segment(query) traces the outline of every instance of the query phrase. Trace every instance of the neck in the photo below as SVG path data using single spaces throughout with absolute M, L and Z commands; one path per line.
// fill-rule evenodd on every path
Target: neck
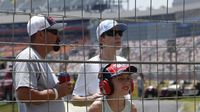
M 107 48 L 104 48 L 100 49 L 100 59 L 103 60 L 116 60 L 116 50 L 112 50 Z
M 115 112 L 120 112 L 124 109 L 125 105 L 125 101 L 124 97 L 118 97 L 108 96 L 107 99 L 107 101 L 111 109 Z
M 120 99 L 124 99 L 125 94 L 124 96 L 124 94 L 119 94 L 119 92 L 114 92 L 114 93 L 106 97 L 110 99 L 116 99 L 114 98 Z
M 33 48 L 41 57 L 42 58 L 44 59 L 46 57 L 47 53 L 44 49 L 46 49 L 40 46 L 36 46 L 32 45 L 31 48 Z

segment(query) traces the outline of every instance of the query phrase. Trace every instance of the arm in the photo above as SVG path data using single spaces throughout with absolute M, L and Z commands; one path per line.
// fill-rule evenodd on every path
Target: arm
M 34 104 L 38 104 L 51 100 L 56 100 L 55 97 L 56 97 L 55 92 L 53 89 L 53 88 L 40 91 L 32 88 L 26 87 L 19 87 L 16 91 L 18 99 L 22 101 L 28 102 L 27 101 Z M 72 88 L 73 88 L 71 83 L 69 82 L 65 82 L 67 83 L 63 83 L 57 86 L 58 98 L 60 98 L 66 95 L 71 94 L 72 90 Z
M 54 100 L 55 98 L 55 94 L 53 90 L 51 89 L 49 89 L 41 91 L 29 88 L 30 87 L 21 87 L 16 90 L 16 91 L 18 99 L 25 102 L 29 102 L 34 104 L 38 104 L 44 102 L 48 100 Z
M 99 93 L 95 93 L 97 94 L 94 94 L 90 96 L 85 96 L 87 97 L 74 95 L 73 96 L 71 101 L 73 105 L 78 106 L 88 106 L 92 104 L 94 100 L 97 100 L 95 99 L 99 98 L 103 96 Z

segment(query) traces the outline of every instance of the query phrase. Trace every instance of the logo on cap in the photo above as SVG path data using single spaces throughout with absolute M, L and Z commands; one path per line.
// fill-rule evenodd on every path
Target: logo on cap
M 47 20 L 50 25 L 51 26 L 55 24 L 56 24 L 56 22 L 54 18 L 50 16 L 46 18 L 48 19 Z

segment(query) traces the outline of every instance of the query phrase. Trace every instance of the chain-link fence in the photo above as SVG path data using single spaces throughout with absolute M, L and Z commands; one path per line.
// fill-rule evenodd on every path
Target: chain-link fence
M 65 71 L 69 73 L 74 84 L 76 83 L 78 75 L 82 74 L 84 77 L 98 73 L 100 71 L 92 71 L 96 73 L 87 72 L 87 64 L 98 64 L 102 66 L 108 63 L 118 63 L 133 65 L 138 68 L 138 73 L 133 75 L 134 87 L 134 92 L 131 94 L 130 101 L 136 105 L 138 112 L 200 112 L 200 102 L 199 98 L 200 92 L 199 72 L 200 68 L 199 64 L 200 28 L 199 20 L 200 16 L 199 9 L 200 2 L 197 0 L 164 0 L 162 5 L 158 7 L 159 0 L 143 0 L 144 5 L 138 0 L 0 0 L 0 88 L 0 112 L 19 112 L 19 106 L 22 110 L 25 105 L 21 105 L 14 95 L 16 91 L 13 87 L 14 77 L 13 75 L 17 72 L 12 68 L 16 62 L 39 63 L 48 63 L 52 69 L 54 74 L 58 76 L 61 72 Z M 39 60 L 25 59 L 17 59 L 16 56 L 24 49 L 29 46 L 35 45 L 35 43 L 31 43 L 31 38 L 27 32 L 27 23 L 30 18 L 39 14 L 52 17 L 59 23 L 63 23 L 63 31 L 59 32 L 60 38 L 60 50 L 57 52 L 50 52 L 46 57 Z M 129 61 L 123 61 L 117 62 L 114 60 L 90 60 L 92 57 L 97 56 L 102 52 L 99 46 L 99 42 L 96 35 L 96 29 L 99 23 L 106 19 L 112 19 L 127 25 L 127 30 L 123 33 L 121 46 L 112 45 L 106 47 L 114 48 L 121 47 L 114 55 L 118 55 L 127 59 Z M 72 93 L 64 98 L 66 112 L 75 112 L 88 111 L 89 106 L 73 106 L 71 99 Z M 143 85 L 141 90 L 138 82 L 142 79 L 139 74 L 143 75 Z M 85 84 L 92 82 L 92 80 L 87 80 L 83 78 Z M 85 85 L 85 92 L 88 88 Z M 47 44 L 41 44 L 42 47 Z M 83 69 L 83 73 L 80 69 Z M 26 101 L 31 102 L 32 100 Z M 144 9 L 145 4 L 146 8 Z

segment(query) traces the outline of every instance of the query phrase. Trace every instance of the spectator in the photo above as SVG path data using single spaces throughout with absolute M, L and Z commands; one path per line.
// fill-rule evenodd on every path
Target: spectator
M 135 112 L 137 111 L 135 105 L 129 100 L 125 99 L 125 95 L 129 94 L 130 93 L 128 92 L 133 90 L 133 83 L 131 75 L 132 73 L 137 72 L 137 68 L 133 66 L 129 66 L 116 64 L 108 64 L 107 66 L 102 69 L 102 70 L 99 74 L 99 80 L 100 78 L 99 87 L 100 89 L 102 94 L 105 96 L 101 99 L 100 98 L 92 103 L 92 104 L 89 108 L 89 112 Z
M 145 84 L 144 77 L 144 76 L 141 72 L 137 78 L 137 82 L 138 92 L 138 97 L 143 97 L 144 87 L 144 82 Z
M 58 80 L 48 63 L 44 62 L 40 62 L 52 51 L 59 51 L 60 48 L 59 43 L 61 38 L 57 35 L 60 29 L 62 28 L 63 24 L 57 24 L 53 18 L 40 15 L 37 16 L 33 16 L 28 22 L 27 25 L 27 31 L 30 37 L 31 45 L 26 48 L 17 55 L 16 60 L 26 60 L 24 61 L 17 61 L 14 66 L 14 84 L 16 95 L 17 100 L 20 102 L 24 102 L 27 112 L 65 112 L 65 106 L 62 97 L 71 93 L 73 88 L 71 82 L 66 82 L 58 85 Z
M 127 61 L 126 59 L 119 56 L 116 56 L 116 50 L 119 50 L 121 46 L 121 38 L 123 34 L 123 32 L 127 29 L 127 25 L 122 23 L 118 23 L 117 21 L 111 20 L 103 20 L 98 26 L 96 31 L 97 37 L 98 42 L 99 40 L 100 50 L 99 56 L 98 54 L 87 61 L 96 61 L 96 63 L 86 63 L 81 65 L 80 71 L 76 82 L 75 87 L 73 91 L 73 95 L 72 100 L 73 105 L 78 106 L 84 106 L 89 105 L 96 99 L 100 97 L 102 97 L 102 95 L 100 92 L 98 84 L 99 80 L 98 79 L 98 73 L 100 69 L 103 64 L 98 63 L 101 61 Z

